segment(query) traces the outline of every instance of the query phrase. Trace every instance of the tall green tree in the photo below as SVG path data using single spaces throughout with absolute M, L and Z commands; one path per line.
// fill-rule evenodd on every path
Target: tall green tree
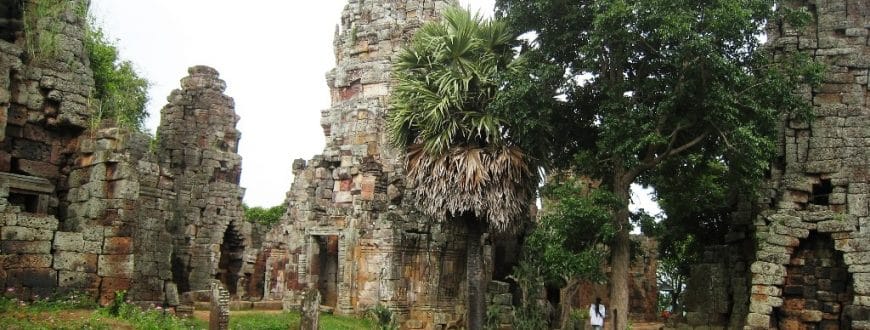
M 424 24 L 416 33 L 408 46 L 401 51 L 394 64 L 396 79 L 388 121 L 388 132 L 397 147 L 407 150 L 408 184 L 412 186 L 417 206 L 425 214 L 439 221 L 464 221 L 469 231 L 467 253 L 468 329 L 482 329 L 485 310 L 485 285 L 482 278 L 482 235 L 489 228 L 495 233 L 516 231 L 528 217 L 538 179 L 534 163 L 512 139 L 514 135 L 504 118 L 490 110 L 489 106 L 501 89 L 501 73 L 511 70 L 514 54 L 515 35 L 511 34 L 503 22 L 485 20 L 462 9 L 450 8 L 445 11 L 442 21 Z
M 540 95 L 539 99 L 561 98 L 563 109 L 550 128 L 570 122 L 572 129 L 542 134 L 554 138 L 549 150 L 554 160 L 571 160 L 562 164 L 601 182 L 601 188 L 610 191 L 621 206 L 613 213 L 612 222 L 616 232 L 610 247 L 611 310 L 616 312 L 616 328 L 625 329 L 628 314 L 629 234 L 632 228 L 629 220 L 630 184 L 643 182 L 653 186 L 676 179 L 682 173 L 666 173 L 666 163 L 682 163 L 688 156 L 721 163 L 742 179 L 743 187 L 749 187 L 761 177 L 774 148 L 775 128 L 781 115 L 796 109 L 807 109 L 801 101 L 790 93 L 808 74 L 817 72 L 800 60 L 776 59 L 762 51 L 760 38 L 767 23 L 777 19 L 774 0 L 497 0 L 498 11 L 518 33 L 533 32 L 533 40 L 524 45 L 526 52 L 540 54 L 533 57 L 560 68 L 563 74 L 559 88 Z M 537 109 L 521 107 L 505 107 L 504 112 L 530 112 L 519 116 L 533 117 Z

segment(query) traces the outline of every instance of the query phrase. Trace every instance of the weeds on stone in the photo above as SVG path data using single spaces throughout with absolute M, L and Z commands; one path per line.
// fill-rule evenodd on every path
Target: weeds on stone
M 373 307 L 369 309 L 366 313 L 369 318 L 377 323 L 377 329 L 382 330 L 391 330 L 398 329 L 392 311 L 385 306 L 380 304 L 378 304 Z

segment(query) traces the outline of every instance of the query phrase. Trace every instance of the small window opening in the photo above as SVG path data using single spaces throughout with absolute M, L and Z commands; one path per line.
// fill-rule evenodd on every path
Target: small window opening
M 10 164 L 10 172 L 16 174 L 26 175 L 29 174 L 20 169 L 20 159 L 16 157 L 11 157 Z
M 833 191 L 833 187 L 830 179 L 822 179 L 819 184 L 814 184 L 812 188 L 812 204 L 819 205 L 829 205 L 830 195 Z
M 34 213 L 38 213 L 39 205 L 39 196 L 37 195 L 22 193 L 16 193 L 10 192 L 8 198 L 9 203 L 12 205 L 18 206 L 25 212 Z

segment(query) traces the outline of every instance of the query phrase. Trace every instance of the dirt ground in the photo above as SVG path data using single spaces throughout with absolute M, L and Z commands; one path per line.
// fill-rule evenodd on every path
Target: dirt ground
M 633 330 L 657 330 L 663 328 L 664 324 L 660 322 L 653 322 L 649 323 L 637 323 L 633 324 Z

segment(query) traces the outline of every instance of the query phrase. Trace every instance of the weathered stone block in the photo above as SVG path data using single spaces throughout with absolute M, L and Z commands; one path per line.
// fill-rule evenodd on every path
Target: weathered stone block
M 57 272 L 50 268 L 20 268 L 16 269 L 10 269 L 6 271 L 7 277 L 7 285 L 14 283 L 16 287 L 19 285 L 26 287 L 47 289 L 56 287 L 57 281 Z
M 853 252 L 851 253 L 844 253 L 843 258 L 846 265 L 861 265 L 870 264 L 870 252 Z
M 747 326 L 761 328 L 770 328 L 770 316 L 757 313 L 749 313 L 747 317 Z
M 14 254 L 12 255 L 4 255 L 0 256 L 2 268 L 8 269 L 19 268 L 46 268 L 51 267 L 52 260 L 52 256 L 47 254 Z
M 52 232 L 49 230 L 15 226 L 7 226 L 0 229 L 0 236 L 3 240 L 22 241 L 50 241 L 52 238 Z
M 822 221 L 817 224 L 817 230 L 822 233 L 839 232 L 847 232 L 856 231 L 857 221 L 850 219 L 843 219 L 841 220 L 834 220 Z
M 55 254 L 54 263 L 53 268 L 59 270 L 66 270 L 71 271 L 93 273 L 97 271 L 97 262 L 98 260 L 97 255 L 93 254 L 61 251 Z
M 58 272 L 58 283 L 59 287 L 68 288 L 93 289 L 99 289 L 101 282 L 101 278 L 92 272 L 88 273 L 86 272 L 68 271 L 62 270 Z
M 0 244 L 0 251 L 9 254 L 13 253 L 30 254 L 48 254 L 51 250 L 51 241 L 2 241 Z
M 17 224 L 18 226 L 34 228 L 40 229 L 57 230 L 58 226 L 58 220 L 51 216 L 44 216 L 23 213 L 18 215 L 17 220 Z
M 755 313 L 767 315 L 771 314 L 773 307 L 769 304 L 767 302 L 755 301 L 754 300 L 750 302 L 749 309 L 750 312 Z
M 853 281 L 854 293 L 864 295 L 870 295 L 870 273 L 858 273 L 853 275 Z
M 128 279 L 132 277 L 134 270 L 134 255 L 100 255 L 99 260 L 98 275 L 103 276 L 109 276 Z
M 131 237 L 108 237 L 104 239 L 103 250 L 103 254 L 133 254 L 133 243 Z
M 55 250 L 62 251 L 80 252 L 84 252 L 84 246 L 83 233 L 77 232 L 63 232 L 59 231 L 55 233 L 53 244 Z M 98 253 L 98 251 L 92 253 Z

